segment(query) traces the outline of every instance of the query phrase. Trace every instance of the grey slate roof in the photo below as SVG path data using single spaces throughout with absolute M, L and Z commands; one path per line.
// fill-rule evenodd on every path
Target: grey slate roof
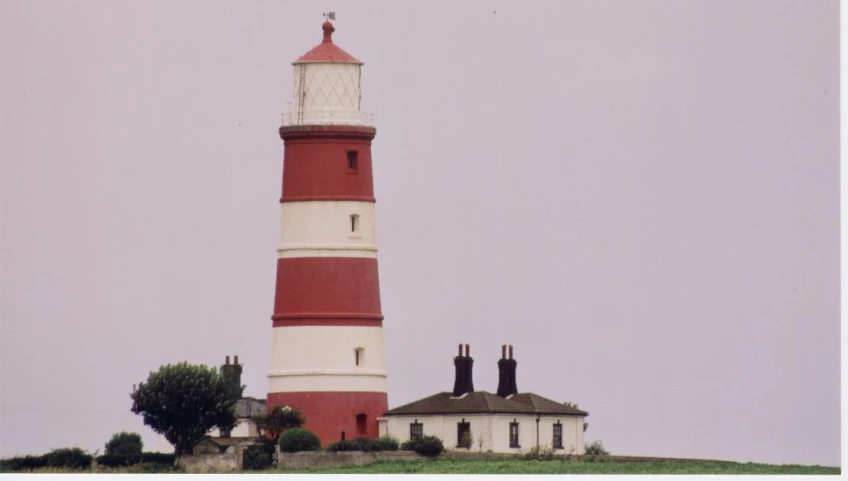
M 266 412 L 266 401 L 250 397 L 243 397 L 236 402 L 234 409 L 235 414 L 238 419 L 250 418 L 250 417 L 267 413 Z
M 474 413 L 487 414 L 505 413 L 514 414 L 553 414 L 579 416 L 588 416 L 587 412 L 568 407 L 562 404 L 532 393 L 521 393 L 505 398 L 483 391 L 476 391 L 457 398 L 453 397 L 451 392 L 441 392 L 408 404 L 397 407 L 386 412 L 385 415 L 428 414 L 470 414 Z
M 573 415 L 582 416 L 588 416 L 588 412 L 579 409 L 573 408 L 533 393 L 518 393 L 508 398 L 510 399 L 533 407 L 534 411 L 538 413 L 549 414 Z

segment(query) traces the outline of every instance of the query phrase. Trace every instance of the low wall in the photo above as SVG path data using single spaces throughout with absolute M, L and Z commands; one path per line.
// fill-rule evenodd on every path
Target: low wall
M 393 451 L 371 452 L 352 451 L 344 452 L 313 452 L 283 453 L 277 452 L 278 468 L 296 469 L 315 468 L 319 467 L 324 468 L 366 465 L 379 461 L 406 460 L 427 459 L 411 451 Z
M 206 454 L 184 455 L 177 458 L 177 466 L 183 468 L 186 472 L 195 473 L 230 471 L 242 471 L 242 465 L 241 452 L 236 453 Z

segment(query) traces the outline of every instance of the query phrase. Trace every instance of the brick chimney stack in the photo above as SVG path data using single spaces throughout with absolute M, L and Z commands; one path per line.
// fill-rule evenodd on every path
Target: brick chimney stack
M 463 356 L 463 344 L 458 344 L 458 355 L 454 360 L 456 371 L 455 382 L 453 390 L 453 396 L 458 397 L 470 392 L 474 392 L 472 370 L 473 366 L 473 358 L 470 357 L 470 346 L 465 343 L 465 352 Z
M 517 363 L 513 358 L 513 346 L 502 345 L 502 353 L 501 358 L 498 362 L 499 376 L 499 381 L 497 391 L 497 396 L 506 397 L 517 393 L 516 376 L 516 371 Z

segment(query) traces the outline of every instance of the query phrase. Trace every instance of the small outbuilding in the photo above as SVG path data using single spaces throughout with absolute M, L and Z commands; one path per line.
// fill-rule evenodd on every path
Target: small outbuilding
M 531 392 L 519 393 L 516 386 L 516 373 L 517 363 L 513 358 L 512 347 L 502 346 L 502 358 L 498 361 L 499 383 L 496 395 L 483 391 L 474 391 L 472 376 L 472 361 L 469 346 L 465 344 L 465 354 L 460 344 L 458 356 L 454 360 L 456 375 L 453 391 L 438 393 L 388 411 L 378 420 L 380 435 L 390 435 L 404 442 L 427 434 L 441 438 L 447 450 L 510 453 L 525 452 L 538 446 L 567 454 L 582 454 L 584 450 L 583 436 L 585 419 L 588 413 L 565 403 L 560 403 Z

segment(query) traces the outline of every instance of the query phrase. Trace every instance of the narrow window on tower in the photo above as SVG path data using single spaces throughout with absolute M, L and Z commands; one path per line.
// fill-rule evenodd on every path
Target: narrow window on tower
M 358 151 L 347 151 L 347 167 L 349 172 L 354 173 L 358 172 Z
M 358 231 L 359 229 L 359 215 L 353 213 L 350 217 L 350 224 L 351 232 L 354 233 Z
M 364 364 L 364 348 L 359 347 L 354 350 L 355 358 L 355 364 L 356 366 L 360 366 Z

